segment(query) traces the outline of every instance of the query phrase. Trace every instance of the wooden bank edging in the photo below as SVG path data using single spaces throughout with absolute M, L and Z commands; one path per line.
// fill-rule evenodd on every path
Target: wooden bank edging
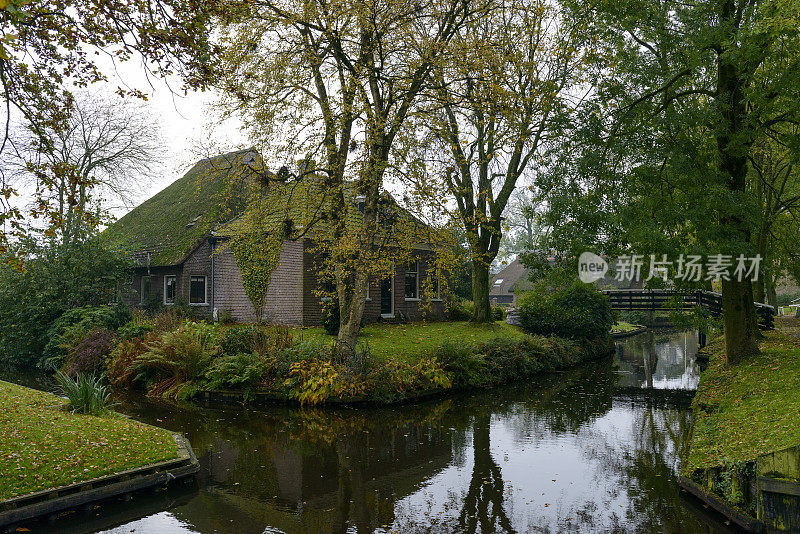
M 178 458 L 113 474 L 66 486 L 49 489 L 0 502 L 0 530 L 20 523 L 46 517 L 51 518 L 62 512 L 93 504 L 106 499 L 127 495 L 135 491 L 167 485 L 172 481 L 195 475 L 200 469 L 199 463 L 188 441 L 181 434 L 173 434 L 178 450 Z
M 685 477 L 679 477 L 678 482 L 681 488 L 695 496 L 748 532 L 761 533 L 765 531 L 765 524 L 761 521 L 737 509 L 729 504 L 719 497 L 701 487 L 700 485 Z

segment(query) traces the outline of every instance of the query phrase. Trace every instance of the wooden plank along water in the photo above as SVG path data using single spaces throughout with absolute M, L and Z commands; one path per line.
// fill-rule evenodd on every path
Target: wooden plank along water
M 720 316 L 722 312 L 722 295 L 717 292 L 702 290 L 691 292 L 663 289 L 615 289 L 602 291 L 609 299 L 612 309 L 630 311 L 666 311 L 673 310 L 688 311 L 698 306 L 707 309 L 712 316 Z M 774 329 L 774 322 L 775 308 L 767 304 L 753 302 L 759 317 L 759 324 L 762 329 Z
M 63 487 L 49 489 L 0 502 L 0 529 L 11 527 L 22 522 L 52 515 L 113 497 L 124 496 L 143 489 L 163 486 L 172 481 L 195 475 L 200 469 L 199 463 L 189 443 L 179 434 L 173 434 L 178 448 L 178 455 L 175 459 L 90 480 Z

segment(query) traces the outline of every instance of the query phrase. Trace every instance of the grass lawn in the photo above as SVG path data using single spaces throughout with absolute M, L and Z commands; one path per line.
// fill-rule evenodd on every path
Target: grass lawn
M 170 432 L 124 418 L 112 413 L 104 418 L 70 413 L 63 408 L 64 400 L 51 394 L 0 381 L 0 501 L 50 488 L 67 485 L 177 457 L 177 448 Z
M 642 326 L 621 321 L 614 324 L 611 329 L 611 333 L 614 334 L 625 333 L 633 331 L 638 330 L 643 327 Z
M 393 357 L 410 361 L 416 360 L 422 356 L 430 353 L 447 341 L 458 344 L 478 344 L 497 337 L 521 339 L 526 335 L 518 328 L 499 321 L 492 324 L 478 326 L 469 322 L 418 322 L 406 324 L 371 324 L 362 329 L 360 341 L 368 344 L 373 355 L 382 359 Z M 304 341 L 333 341 L 336 337 L 327 335 L 322 327 L 301 328 L 295 332 L 295 338 Z
M 724 341 L 718 338 L 705 349 L 710 355 L 709 367 L 703 374 L 698 392 L 693 402 L 695 422 L 687 465 L 687 473 L 699 468 L 730 464 L 753 459 L 762 454 L 800 445 L 800 350 L 800 344 L 786 331 L 766 332 L 766 339 L 760 344 L 761 354 L 748 358 L 732 367 L 724 366 Z

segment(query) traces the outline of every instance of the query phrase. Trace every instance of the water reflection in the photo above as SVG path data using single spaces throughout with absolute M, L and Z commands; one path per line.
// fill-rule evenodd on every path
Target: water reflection
M 686 332 L 678 333 L 666 331 L 649 330 L 642 334 L 618 341 L 616 348 L 621 377 L 619 385 L 624 386 L 663 389 L 680 389 L 695 390 L 699 380 L 699 371 L 694 357 L 699 348 L 698 335 L 694 332 Z
M 121 397 L 120 409 L 142 420 L 187 434 L 203 466 L 197 490 L 178 490 L 134 500 L 135 506 L 104 506 L 94 516 L 69 519 L 58 524 L 64 532 L 288 532 L 404 532 L 722 532 L 725 528 L 692 509 L 680 496 L 675 481 L 680 450 L 685 447 L 690 421 L 685 391 L 698 383 L 693 357 L 698 344 L 694 335 L 681 333 L 650 333 L 621 342 L 615 356 L 571 371 L 544 376 L 529 383 L 417 405 L 377 409 L 317 410 L 278 407 L 255 410 L 238 407 L 220 408 L 152 402 L 137 396 Z

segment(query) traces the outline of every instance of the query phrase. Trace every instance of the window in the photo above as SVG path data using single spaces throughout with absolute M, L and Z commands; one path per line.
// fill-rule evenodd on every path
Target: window
M 366 285 L 366 301 L 371 301 L 370 294 L 370 278 L 368 277 Z
M 416 300 L 419 298 L 418 283 L 418 261 L 411 261 L 406 268 L 405 281 L 405 296 L 406 300 Z
M 503 278 L 497 278 L 494 283 L 494 287 L 498 287 L 501 286 L 504 280 Z
M 431 300 L 441 300 L 439 282 L 438 277 L 434 272 L 430 276 L 430 282 Z
M 206 276 L 190 276 L 190 293 L 189 304 L 207 304 L 206 295 L 207 291 L 206 284 Z
M 142 276 L 141 280 L 140 295 L 140 303 L 144 304 L 151 292 L 152 287 L 152 283 L 151 276 Z
M 167 305 L 174 304 L 175 302 L 177 279 L 175 275 L 165 275 L 164 280 L 164 304 Z

